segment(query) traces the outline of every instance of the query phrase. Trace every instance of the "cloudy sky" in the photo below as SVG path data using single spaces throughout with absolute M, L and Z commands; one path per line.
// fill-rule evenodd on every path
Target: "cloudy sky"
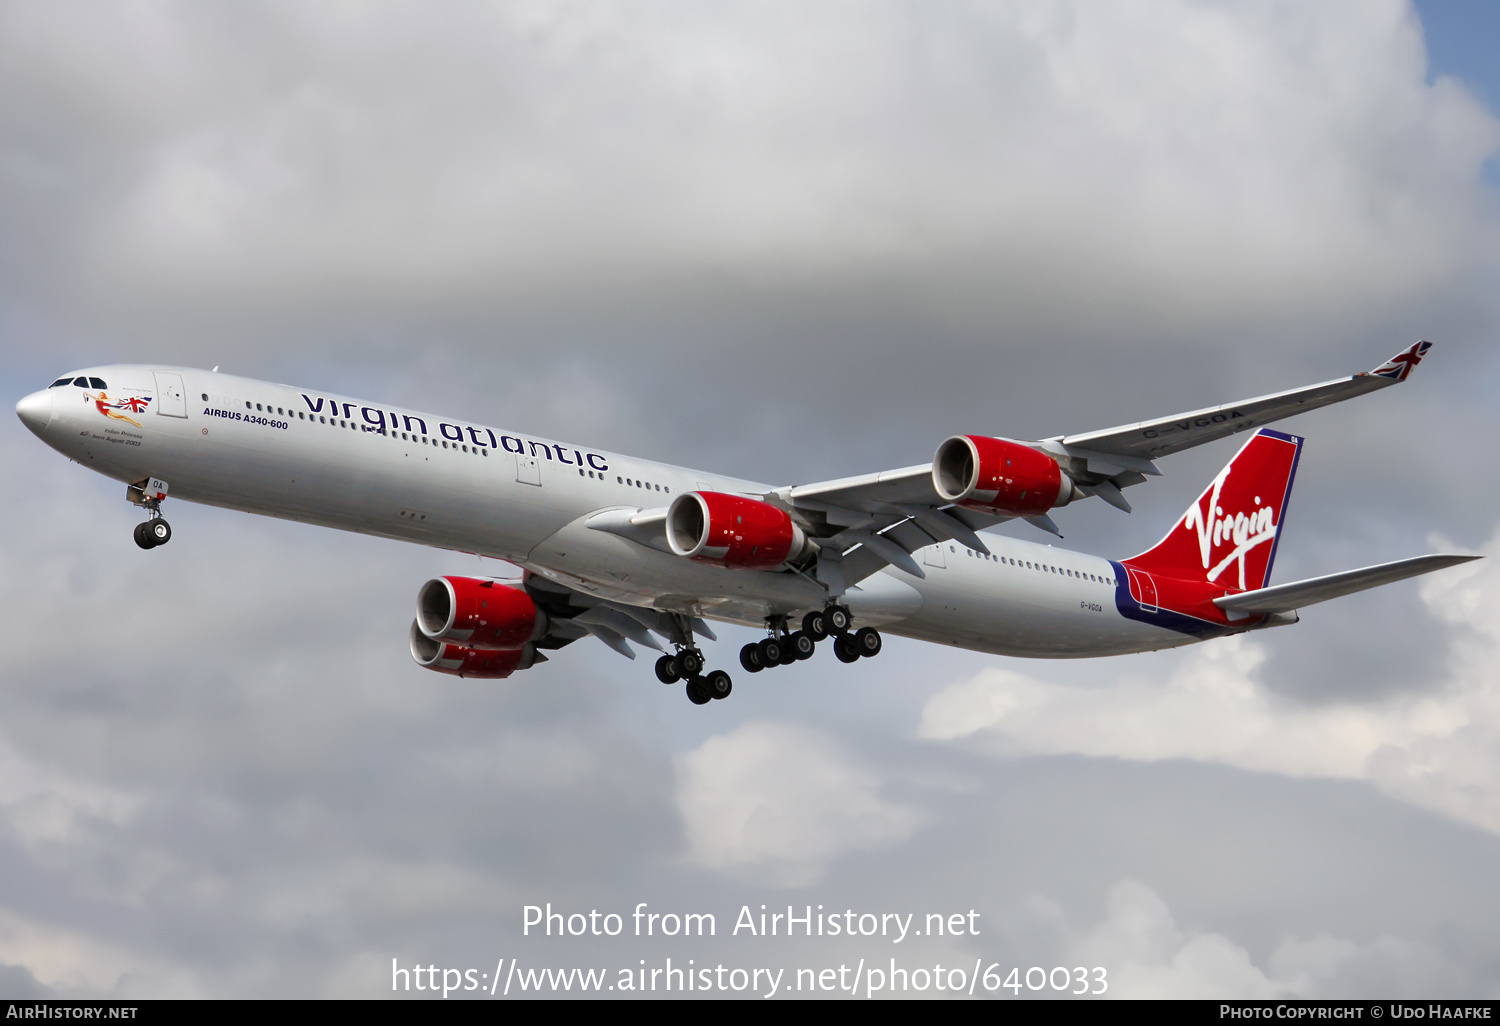
M 1424 2 L 610 3 L 13 3 L 0 4 L 0 380 L 15 399 L 74 367 L 108 362 L 178 362 L 357 395 L 784 484 L 919 463 L 954 431 L 1033 437 L 1108 426 L 1364 370 L 1424 336 L 1438 346 L 1407 385 L 1293 422 L 1309 441 L 1276 574 L 1283 581 L 1437 550 L 1500 553 L 1496 482 L 1500 83 L 1490 67 L 1500 23 L 1482 3 Z M 432 573 L 481 571 L 475 559 L 181 504 L 172 546 L 140 552 L 120 487 L 63 460 L 10 420 L 0 456 L 12 493 L 0 534 L 0 996 L 385 996 L 392 961 L 459 969 L 697 965 L 795 970 L 871 964 L 1108 967 L 1112 996 L 1500 996 L 1500 568 L 1493 560 L 1307 610 L 1300 626 L 1165 654 L 1058 664 L 1002 659 L 889 638 L 882 657 L 846 668 L 828 656 L 742 682 L 731 699 L 702 708 L 590 641 L 506 682 L 457 681 L 419 670 L 404 650 L 416 589 Z M 1058 515 L 1071 546 L 1119 558 L 1148 546 L 1235 448 L 1230 441 L 1171 458 L 1165 478 L 1132 491 L 1133 515 L 1089 503 Z M 884 914 L 978 912 L 979 936 L 759 939 L 729 933 L 741 906 Z M 522 937 L 524 905 L 568 911 L 715 913 L 714 939 Z M 750 632 L 728 628 L 709 655 L 727 665 Z

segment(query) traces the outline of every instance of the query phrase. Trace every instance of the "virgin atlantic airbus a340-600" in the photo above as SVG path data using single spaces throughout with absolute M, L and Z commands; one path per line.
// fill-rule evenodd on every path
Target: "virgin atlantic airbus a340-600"
M 1288 584 L 1268 584 L 1303 440 L 1262 425 L 1402 382 L 1431 347 L 1424 340 L 1370 372 L 1263 397 L 1115 428 L 1033 441 L 960 434 L 941 442 L 930 464 L 825 482 L 775 486 L 672 466 L 386 405 L 189 368 L 120 364 L 74 371 L 18 402 L 17 415 L 46 445 L 127 486 L 127 498 L 147 513 L 134 538 L 144 550 L 169 542 L 173 531 L 160 513 L 166 496 L 507 560 L 523 570 L 514 578 L 438 577 L 421 585 L 408 645 L 419 666 L 464 677 L 502 678 L 546 660 L 545 654 L 589 636 L 634 659 L 630 641 L 662 652 L 655 673 L 664 683 L 682 682 L 697 705 L 731 694 L 730 674 L 707 669 L 696 638 L 714 638 L 708 619 L 764 627 L 767 637 L 740 650 L 740 663 L 749 674 L 811 657 L 825 638 L 844 663 L 879 654 L 883 632 L 992 653 L 1056 659 L 1148 651 L 1295 622 L 1300 607 L 1467 561 L 1466 555 L 1428 555 Z M 1134 557 L 1112 560 L 980 531 L 1017 518 L 1056 534 L 1050 511 L 1092 496 L 1128 512 L 1123 490 L 1158 474 L 1157 459 L 1242 431 L 1255 432 L 1156 546 Z

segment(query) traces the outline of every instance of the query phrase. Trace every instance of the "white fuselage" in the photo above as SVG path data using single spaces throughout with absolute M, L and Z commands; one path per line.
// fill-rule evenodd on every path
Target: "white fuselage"
M 683 491 L 705 490 L 763 496 L 769 486 L 386 405 L 189 368 L 117 365 L 74 372 L 104 381 L 105 389 L 60 385 L 23 400 L 28 424 L 46 443 L 78 462 L 122 482 L 162 478 L 175 498 L 504 559 L 583 592 L 609 600 L 758 626 L 770 616 L 822 608 L 828 598 L 822 587 L 802 574 L 721 569 L 585 524 L 603 511 L 661 509 Z M 1005 537 L 987 535 L 988 558 L 952 541 L 915 552 L 925 579 L 890 566 L 850 589 L 845 600 L 858 620 L 894 634 L 987 652 L 1032 657 L 1098 656 L 1179 646 L 1200 639 L 1123 616 L 1116 602 L 1129 600 L 1119 567 L 1107 559 Z M 149 400 L 143 409 L 104 414 L 96 400 L 101 390 L 113 401 L 136 396 Z

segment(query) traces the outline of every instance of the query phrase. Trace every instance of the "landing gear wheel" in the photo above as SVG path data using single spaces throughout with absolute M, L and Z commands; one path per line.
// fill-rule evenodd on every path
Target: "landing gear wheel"
M 732 691 L 732 682 L 728 673 L 723 670 L 716 670 L 711 672 L 703 678 L 706 690 L 713 699 L 723 699 L 729 696 Z
M 144 522 L 137 525 L 134 529 L 133 534 L 135 542 L 140 548 L 149 550 L 155 546 L 155 542 L 148 532 L 149 523 Z
M 851 624 L 852 619 L 849 610 L 842 606 L 833 606 L 824 611 L 823 616 L 827 631 L 831 634 L 840 635 L 846 632 Z
M 844 635 L 840 635 L 834 638 L 834 653 L 840 661 L 847 664 L 857 661 L 860 655 L 853 645 L 850 638 Z
M 684 649 L 675 656 L 680 677 L 689 678 L 697 676 L 702 670 L 704 665 L 702 655 L 693 649 Z
M 879 654 L 882 648 L 882 639 L 878 631 L 872 627 L 864 627 L 855 632 L 852 642 L 852 646 L 859 656 L 872 657 Z
M 816 641 L 806 630 L 793 633 L 788 639 L 788 645 L 797 660 L 804 660 L 813 656 L 816 651 Z
M 681 679 L 676 659 L 670 655 L 663 655 L 655 662 L 655 671 L 658 678 L 662 683 L 670 685 Z
M 146 533 L 151 538 L 153 547 L 166 544 L 170 540 L 172 532 L 170 526 L 166 520 L 159 517 L 146 522 Z
M 694 705 L 704 705 L 713 699 L 703 678 L 695 676 L 688 680 L 686 687 L 687 696 Z
M 742 666 L 747 672 L 754 673 L 760 672 L 764 667 L 760 660 L 759 645 L 754 642 L 744 645 L 740 652 L 740 661 Z
M 767 667 L 780 664 L 782 659 L 782 646 L 780 641 L 774 637 L 763 640 L 758 646 L 760 658 L 763 665 Z
M 799 658 L 798 654 L 789 636 L 783 636 L 779 641 L 781 652 L 779 665 L 786 666 L 795 663 Z
M 824 615 L 822 611 L 813 611 L 808 613 L 803 617 L 802 624 L 803 632 L 810 636 L 815 642 L 823 640 L 829 634 Z

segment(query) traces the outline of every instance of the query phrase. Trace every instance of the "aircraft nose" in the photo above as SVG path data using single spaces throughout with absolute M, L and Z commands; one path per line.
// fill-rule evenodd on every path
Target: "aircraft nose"
M 17 403 L 16 410 L 18 416 L 28 429 L 40 437 L 45 433 L 51 421 L 54 410 L 54 397 L 49 390 L 42 390 L 26 396 Z

